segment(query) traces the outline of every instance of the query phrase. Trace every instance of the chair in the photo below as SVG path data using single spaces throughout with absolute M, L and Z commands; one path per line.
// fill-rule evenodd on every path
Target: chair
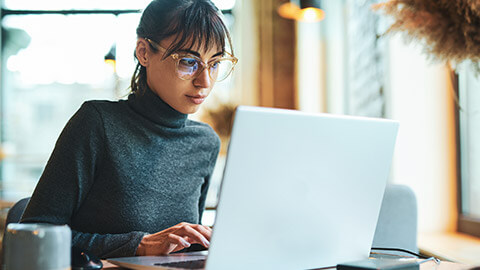
M 5 228 L 7 227 L 9 223 L 17 223 L 19 222 L 30 199 L 30 197 L 28 197 L 22 199 L 15 203 L 13 207 L 8 211 L 6 221 Z
M 20 220 L 27 206 L 30 199 L 30 197 L 28 197 L 20 200 L 13 205 L 8 211 L 4 229 L 3 233 L 3 237 L 4 236 L 7 230 L 7 228 L 8 224 L 12 223 L 16 223 L 20 222 Z M 3 240 L 2 242 L 2 248 L 0 251 L 0 263 L 3 263 L 3 249 L 4 251 Z
M 397 248 L 406 249 L 413 252 L 418 252 L 417 241 L 417 204 L 415 195 L 409 187 L 402 185 L 389 184 L 386 188 L 374 237 L 373 243 L 373 247 L 390 248 Z M 404 253 L 401 255 L 409 255 Z

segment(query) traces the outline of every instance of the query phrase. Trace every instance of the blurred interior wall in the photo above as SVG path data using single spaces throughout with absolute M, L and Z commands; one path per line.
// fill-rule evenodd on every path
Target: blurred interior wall
M 258 93 L 259 89 L 259 68 L 260 62 L 259 45 L 258 16 L 256 15 L 255 0 L 244 0 L 237 1 L 233 11 L 235 18 L 233 42 L 236 54 L 239 60 L 238 64 L 236 65 L 234 74 L 235 78 L 235 83 L 234 92 L 232 96 L 233 101 L 238 104 L 255 106 L 259 104 L 259 97 Z
M 385 72 L 388 68 L 385 64 L 388 43 L 386 38 L 382 37 L 387 25 L 380 14 L 373 12 L 371 6 L 380 0 L 346 0 L 346 31 L 347 35 L 346 40 L 347 65 L 346 112 L 347 114 L 371 117 L 385 117 L 385 97 L 384 93 L 385 85 Z
M 326 44 L 322 29 L 322 25 L 323 21 L 319 22 L 297 22 L 296 25 L 297 38 L 296 43 L 296 71 L 297 99 L 296 105 L 297 109 L 307 112 L 326 112 L 327 108 L 326 95 L 326 69 L 327 65 L 326 56 Z
M 454 113 L 454 96 L 448 68 L 444 64 L 434 63 L 427 59 L 420 46 L 406 44 L 402 38 L 397 36 L 389 40 L 390 53 L 389 88 L 390 97 L 387 104 L 390 109 L 388 117 L 400 121 L 400 126 L 392 169 L 392 176 L 393 182 L 410 186 L 415 192 L 418 202 L 419 232 L 452 232 L 456 230 L 457 207 L 455 124 Z
M 277 12 L 277 7 L 287 0 L 241 0 L 235 7 L 236 26 L 235 30 L 239 38 L 235 41 L 240 61 L 237 70 L 236 99 L 242 104 L 294 109 L 296 104 L 295 85 L 295 26 L 294 21 L 281 18 Z
M 326 13 L 326 17 L 322 24 L 322 32 L 324 35 L 326 50 L 325 58 L 326 62 L 325 76 L 326 108 L 329 113 L 342 114 L 346 113 L 346 108 L 348 104 L 347 93 L 348 80 L 346 71 L 348 66 L 347 48 L 347 26 L 345 0 L 325 0 L 322 3 Z

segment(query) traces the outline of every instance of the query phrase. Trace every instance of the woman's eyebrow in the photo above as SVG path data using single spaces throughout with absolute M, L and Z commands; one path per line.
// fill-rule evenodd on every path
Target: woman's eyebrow
M 223 52 L 218 52 L 212 56 L 212 58 L 215 57 L 220 56 L 224 54 Z
M 198 57 L 200 57 L 200 53 L 197 52 L 192 50 L 186 49 L 181 49 L 177 51 L 179 52 L 183 52 L 194 55 Z
M 183 52 L 194 55 L 200 58 L 201 56 L 199 52 L 188 49 L 182 49 L 177 51 L 182 52 Z M 212 58 L 214 57 L 223 55 L 223 52 L 221 51 L 219 52 L 218 52 L 212 56 Z

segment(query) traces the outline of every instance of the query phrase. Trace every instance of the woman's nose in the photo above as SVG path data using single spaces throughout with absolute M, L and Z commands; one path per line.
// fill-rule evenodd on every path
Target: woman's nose
M 205 68 L 200 74 L 193 82 L 196 87 L 207 88 L 209 88 L 211 85 L 212 81 L 210 77 L 209 72 L 207 68 Z

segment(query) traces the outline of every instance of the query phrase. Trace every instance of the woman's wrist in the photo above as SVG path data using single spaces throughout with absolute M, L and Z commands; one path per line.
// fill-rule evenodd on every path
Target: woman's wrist
M 145 247 L 141 241 L 137 248 L 135 255 L 138 256 L 144 256 L 145 254 Z
M 144 242 L 144 238 L 149 234 L 145 234 L 142 238 L 139 244 L 135 253 L 135 256 L 144 256 L 146 252 L 146 248 Z

